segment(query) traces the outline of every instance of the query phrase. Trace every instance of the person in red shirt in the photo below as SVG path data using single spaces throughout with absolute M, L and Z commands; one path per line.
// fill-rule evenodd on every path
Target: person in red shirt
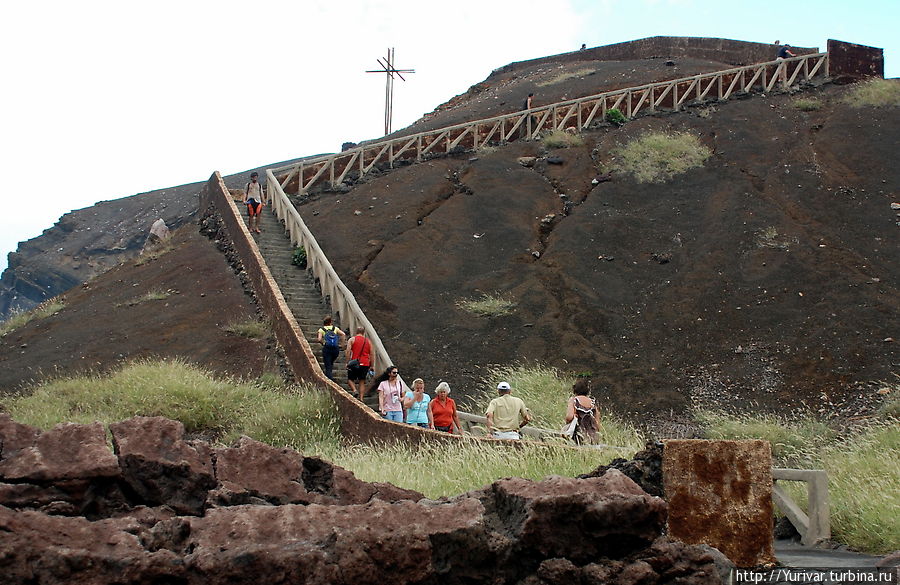
M 347 364 L 347 376 L 349 385 L 352 393 L 358 394 L 360 402 L 364 398 L 366 391 L 365 381 L 367 376 L 373 365 L 371 359 L 371 350 L 372 346 L 371 341 L 364 336 L 364 327 L 357 327 L 355 335 L 348 340 L 347 345 L 347 351 L 349 354 Z
M 440 382 L 435 390 L 436 397 L 429 402 L 428 408 L 429 428 L 453 434 L 462 434 L 461 427 L 456 408 L 455 401 L 449 398 L 450 388 L 446 382 Z M 454 433 L 454 426 L 456 430 Z

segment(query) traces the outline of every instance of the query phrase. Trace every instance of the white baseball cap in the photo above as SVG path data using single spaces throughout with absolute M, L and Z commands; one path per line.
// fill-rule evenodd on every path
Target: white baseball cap
M 510 384 L 507 382 L 500 382 L 497 387 L 498 390 L 511 390 Z

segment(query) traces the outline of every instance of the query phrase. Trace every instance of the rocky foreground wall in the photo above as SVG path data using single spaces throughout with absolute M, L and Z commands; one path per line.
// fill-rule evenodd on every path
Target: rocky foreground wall
M 351 473 L 322 460 L 243 438 L 234 446 L 225 448 L 185 439 L 182 423 L 165 419 L 138 417 L 108 426 L 114 450 L 108 449 L 104 425 L 61 424 L 45 433 L 0 415 L 0 573 L 3 584 L 172 584 L 187 585 L 313 583 L 368 585 L 372 584 L 542 584 L 659 583 L 708 584 L 723 582 L 717 568 L 728 563 L 714 548 L 685 545 L 662 535 L 667 513 L 666 501 L 648 494 L 615 468 L 591 478 L 505 479 L 479 490 L 436 502 L 389 484 L 361 482 Z

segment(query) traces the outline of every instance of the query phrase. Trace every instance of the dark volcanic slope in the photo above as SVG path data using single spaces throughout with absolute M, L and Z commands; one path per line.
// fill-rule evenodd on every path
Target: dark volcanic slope
M 0 338 L 0 391 L 15 391 L 24 385 L 51 376 L 65 375 L 88 371 L 104 372 L 127 360 L 146 358 L 182 358 L 222 374 L 254 378 L 266 371 L 278 372 L 277 360 L 267 348 L 268 340 L 251 340 L 223 330 L 226 325 L 255 318 L 255 305 L 244 292 L 240 281 L 223 256 L 207 238 L 199 234 L 195 225 L 187 225 L 172 236 L 172 250 L 153 260 L 127 261 L 65 294 L 65 307 L 53 316 L 31 323 Z M 157 296 L 147 299 L 148 293 L 162 293 Z
M 900 181 L 895 164 L 900 125 L 897 108 L 852 110 L 837 101 L 846 89 L 828 85 L 814 93 L 826 104 L 819 112 L 803 113 L 793 105 L 793 95 L 757 97 L 675 115 L 641 118 L 620 129 L 605 128 L 585 134 L 585 147 L 554 151 L 565 163 L 524 168 L 515 161 L 521 155 L 543 155 L 540 144 L 514 144 L 479 154 L 432 161 L 394 171 L 344 194 L 320 194 L 300 209 L 344 279 L 351 284 L 400 367 L 433 383 L 444 378 L 466 394 L 480 365 L 535 360 L 572 372 L 593 372 L 610 390 L 610 403 L 628 411 L 681 409 L 694 401 L 772 408 L 854 409 L 875 398 L 864 382 L 889 379 L 897 364 L 896 343 L 884 340 L 898 337 L 898 228 L 892 207 Z M 615 172 L 613 182 L 591 185 L 599 167 L 616 170 L 613 150 L 644 130 L 688 130 L 715 151 L 708 163 L 665 184 L 647 185 Z M 457 302 L 481 292 L 498 292 L 519 302 L 514 316 L 479 320 L 459 310 Z M 540 221 L 550 213 L 558 214 L 547 227 Z M 564 201 L 575 203 L 565 216 Z

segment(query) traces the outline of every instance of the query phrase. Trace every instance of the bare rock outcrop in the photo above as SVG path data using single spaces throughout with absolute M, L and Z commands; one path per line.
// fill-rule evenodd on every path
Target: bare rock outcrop
M 432 501 L 415 492 L 386 484 L 368 484 L 324 460 L 266 445 L 245 437 L 226 449 L 185 439 L 183 425 L 166 419 L 138 417 L 109 426 L 115 451 L 100 452 L 96 437 L 104 435 L 102 425 L 61 425 L 44 433 L 0 415 L 0 571 L 8 584 L 176 583 L 186 585 L 309 583 L 364 585 L 370 583 L 425 584 L 504 583 L 525 585 L 587 583 L 721 583 L 709 549 L 686 545 L 662 536 L 668 506 L 614 468 L 597 477 L 583 479 L 552 477 L 539 482 L 511 477 L 454 498 Z M 63 452 L 71 455 L 71 465 L 47 464 L 61 460 Z

